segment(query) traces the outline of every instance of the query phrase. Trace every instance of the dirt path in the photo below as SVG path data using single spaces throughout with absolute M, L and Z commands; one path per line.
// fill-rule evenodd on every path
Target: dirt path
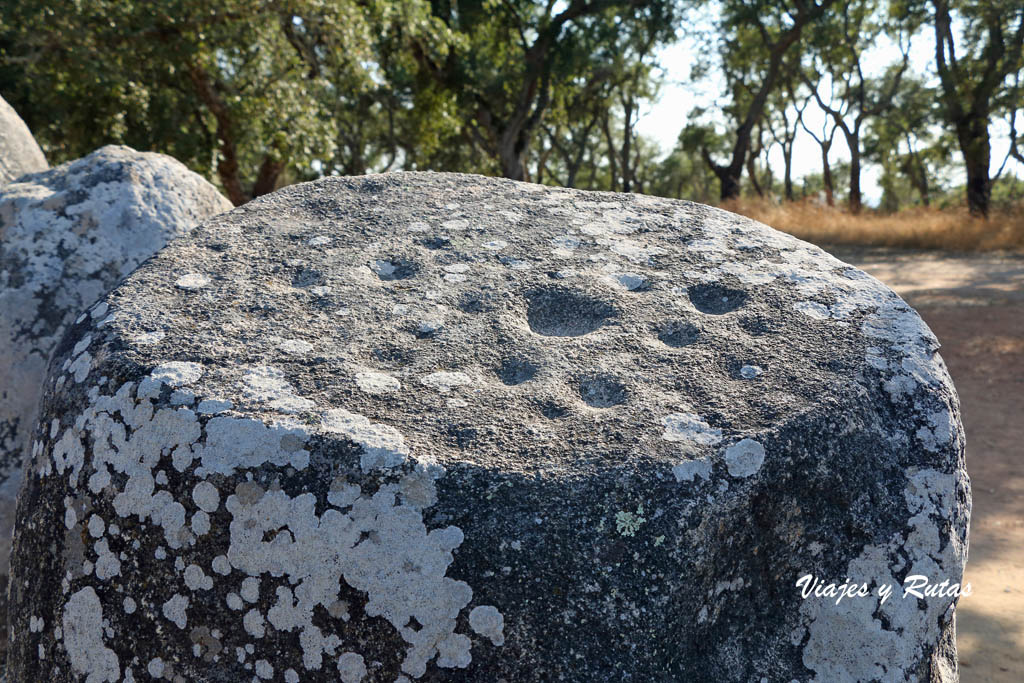
M 949 368 L 960 397 L 967 438 L 968 470 L 972 480 L 973 502 L 966 581 L 972 583 L 973 595 L 962 598 L 956 613 L 962 682 L 967 683 L 1024 681 L 1024 256 L 963 255 L 838 248 L 829 251 L 887 283 L 920 312 L 942 344 L 941 354 Z

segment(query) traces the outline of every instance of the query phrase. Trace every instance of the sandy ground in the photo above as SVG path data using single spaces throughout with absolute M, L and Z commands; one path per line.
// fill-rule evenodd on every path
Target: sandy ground
M 972 480 L 973 506 L 965 581 L 971 583 L 974 594 L 962 598 L 956 613 L 962 682 L 1024 682 L 1024 256 L 939 254 L 930 252 L 836 248 L 829 251 L 887 283 L 920 312 L 942 344 L 941 352 L 958 389 L 967 437 L 968 470 Z

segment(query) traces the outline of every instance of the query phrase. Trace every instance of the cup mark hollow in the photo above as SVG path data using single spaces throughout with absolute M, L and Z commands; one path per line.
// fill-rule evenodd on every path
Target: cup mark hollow
M 616 310 L 608 303 L 586 294 L 565 289 L 538 289 L 527 294 L 527 321 L 530 328 L 534 333 L 544 336 L 565 337 L 578 337 L 595 331 L 603 326 L 605 322 L 616 315 Z

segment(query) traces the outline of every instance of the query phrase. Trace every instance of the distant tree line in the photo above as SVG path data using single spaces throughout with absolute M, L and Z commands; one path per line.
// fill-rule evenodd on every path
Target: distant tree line
M 0 93 L 16 107 L 55 161 L 76 158 L 109 141 L 170 154 L 216 181 L 236 205 L 286 184 L 325 175 L 423 169 L 475 172 L 580 188 L 640 192 L 707 201 L 751 194 L 792 200 L 813 192 L 861 211 L 864 164 L 881 168 L 884 208 L 895 209 L 909 202 L 927 205 L 948 194 L 952 170 L 964 171 L 963 195 L 972 213 L 987 215 L 1009 159 L 1024 163 L 1018 136 L 1024 105 L 1024 4 L 1017 0 L 375 0 L 80 0 L 73 3 L 9 0 L 0 6 Z M 700 54 L 691 72 L 694 80 L 716 73 L 722 89 L 714 107 L 680 112 L 679 143 L 667 154 L 636 131 L 639 113 L 666 78 L 679 78 L 658 60 L 662 49 L 683 36 L 699 41 Z M 793 176 L 794 139 L 807 134 L 820 149 L 821 172 L 797 182 Z M 992 159 L 991 129 L 998 119 L 1009 130 L 1010 151 L 1005 159 Z M 881 75 L 868 69 L 864 57 L 878 44 L 891 45 L 891 59 Z M 926 74 L 913 71 L 910 46 L 924 43 L 933 47 L 934 59 Z M 832 146 L 840 136 L 850 151 L 848 162 L 835 163 Z M 784 168 L 771 168 L 769 151 L 780 150 Z

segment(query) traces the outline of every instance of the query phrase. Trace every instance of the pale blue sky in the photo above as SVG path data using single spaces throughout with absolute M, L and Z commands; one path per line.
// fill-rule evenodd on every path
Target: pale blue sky
M 725 98 L 720 78 L 713 78 L 701 86 L 689 83 L 691 65 L 698 47 L 693 40 L 684 39 L 662 51 L 660 64 L 666 69 L 666 82 L 657 101 L 643 107 L 637 127 L 641 134 L 657 141 L 665 152 L 674 147 L 679 134 L 686 122 L 688 112 L 697 105 L 709 107 L 714 106 L 716 96 Z M 793 171 L 795 179 L 809 173 L 821 173 L 820 147 L 801 129 L 794 144 Z M 931 75 L 933 71 L 934 47 L 931 35 L 917 35 L 913 41 L 911 56 L 913 68 L 919 73 Z M 880 73 L 886 66 L 899 58 L 899 53 L 891 42 L 880 43 L 865 59 L 868 74 Z M 991 129 L 993 134 L 992 173 L 998 170 L 1008 150 L 1007 127 L 1006 121 L 995 121 Z M 866 201 L 872 204 L 877 202 L 882 192 L 878 185 L 879 169 L 869 164 L 862 173 L 862 184 Z M 805 109 L 804 116 L 812 130 L 820 130 L 826 117 L 814 102 Z M 849 158 L 849 152 L 841 132 L 837 132 L 830 156 L 834 163 Z M 769 153 L 773 169 L 780 178 L 784 167 L 781 151 L 777 146 Z M 1018 176 L 1024 175 L 1024 169 L 1011 158 L 1005 173 L 1016 172 Z

